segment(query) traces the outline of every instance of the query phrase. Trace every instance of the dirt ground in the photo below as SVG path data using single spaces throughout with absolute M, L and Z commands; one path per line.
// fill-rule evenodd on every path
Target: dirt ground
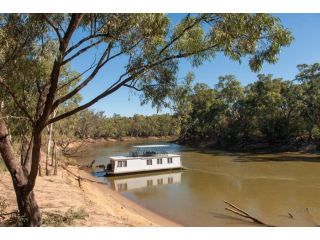
M 46 176 L 38 177 L 35 189 L 35 195 L 42 212 L 47 212 L 52 213 L 57 212 L 64 213 L 71 209 L 84 209 L 88 215 L 85 219 L 79 220 L 75 220 L 71 226 L 144 226 L 142 227 L 151 226 L 179 226 L 179 225 L 148 210 L 127 199 L 121 195 L 101 183 L 93 182 L 97 180 L 86 172 L 70 165 L 67 169 L 59 168 L 58 175 Z M 5 172 L 0 175 L 0 196 L 6 200 L 9 205 L 5 212 L 17 210 L 16 200 L 9 173 Z M 79 182 L 75 176 L 81 176 L 81 187 L 79 187 Z

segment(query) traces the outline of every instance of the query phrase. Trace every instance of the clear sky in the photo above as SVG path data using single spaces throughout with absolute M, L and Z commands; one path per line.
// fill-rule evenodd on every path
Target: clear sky
M 290 29 L 295 39 L 289 47 L 283 48 L 279 56 L 279 60 L 275 65 L 265 64 L 260 72 L 264 74 L 272 74 L 276 77 L 281 77 L 285 79 L 293 79 L 297 72 L 296 65 L 304 63 L 311 64 L 316 62 L 320 62 L 320 14 L 276 14 L 281 20 L 284 27 Z M 232 61 L 220 54 L 211 62 L 207 62 L 196 68 L 192 68 L 189 63 L 185 61 L 181 61 L 178 76 L 180 78 L 184 77 L 188 71 L 193 71 L 195 75 L 195 82 L 203 82 L 213 87 L 217 82 L 220 75 L 234 74 L 241 82 L 243 86 L 256 80 L 257 73 L 254 73 L 249 69 L 247 61 L 243 61 L 242 64 Z M 149 105 L 140 106 L 140 98 L 127 88 L 122 88 L 113 94 L 101 100 L 90 108 L 99 111 L 104 111 L 107 116 L 111 116 L 115 113 L 125 116 L 131 116 L 135 114 L 151 115 L 158 112 Z M 81 93 L 83 97 L 83 102 L 86 102 L 105 89 L 106 83 L 113 81 L 123 72 L 123 59 L 110 65 L 101 71 L 95 80 L 84 90 Z M 72 67 L 79 72 L 86 66 L 88 66 L 88 61 L 92 59 L 93 55 L 89 53 L 74 63 Z M 181 18 L 182 14 L 168 14 L 174 24 Z M 170 109 L 164 109 L 162 113 L 166 112 L 170 113 Z

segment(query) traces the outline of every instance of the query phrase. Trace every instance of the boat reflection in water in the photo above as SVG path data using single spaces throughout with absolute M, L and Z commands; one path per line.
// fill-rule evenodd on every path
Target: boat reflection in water
M 152 187 L 171 184 L 180 184 L 181 182 L 181 175 L 182 171 L 174 171 L 176 172 L 159 173 L 155 175 L 154 173 L 152 174 L 139 174 L 117 177 L 113 177 L 107 178 L 110 182 L 113 189 L 120 192 L 123 192 L 136 189 Z

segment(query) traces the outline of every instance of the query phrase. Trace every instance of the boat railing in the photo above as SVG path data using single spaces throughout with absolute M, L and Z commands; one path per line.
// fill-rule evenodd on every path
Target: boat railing
M 161 156 L 166 155 L 169 153 L 166 151 L 146 151 L 142 152 L 138 151 L 134 151 L 129 154 L 130 157 L 144 157 L 157 156 Z

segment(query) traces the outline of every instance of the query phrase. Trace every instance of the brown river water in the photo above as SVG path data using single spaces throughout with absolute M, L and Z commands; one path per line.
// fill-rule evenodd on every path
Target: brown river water
M 169 152 L 180 154 L 182 163 L 186 170 L 161 172 L 113 177 L 99 177 L 115 190 L 121 192 L 124 196 L 161 215 L 187 226 L 260 226 L 225 210 L 226 205 L 223 201 L 225 200 L 239 207 L 258 219 L 270 225 L 283 226 L 315 226 L 315 223 L 320 223 L 320 154 L 292 153 L 257 154 L 243 153 L 232 153 L 224 151 L 205 151 L 174 144 L 170 144 Z M 97 164 L 108 164 L 108 156 L 126 154 L 131 150 L 133 145 L 141 144 L 141 142 L 114 142 L 92 147 L 80 155 L 81 163 L 87 163 L 95 159 Z M 156 142 L 142 142 L 146 144 Z

